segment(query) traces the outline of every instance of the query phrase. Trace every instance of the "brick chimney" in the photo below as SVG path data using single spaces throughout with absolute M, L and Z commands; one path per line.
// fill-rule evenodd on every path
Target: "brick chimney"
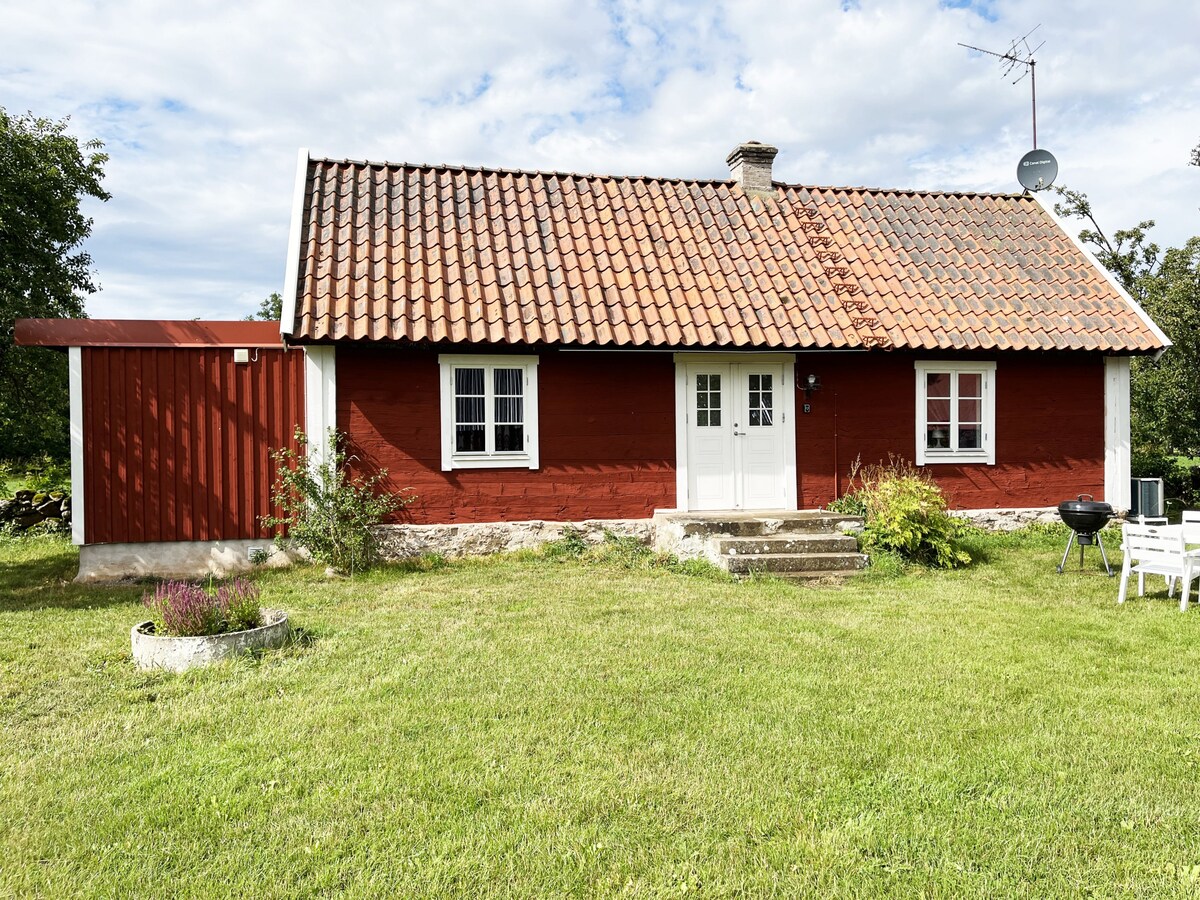
M 778 148 L 755 141 L 748 141 L 737 146 L 727 157 L 732 176 L 747 194 L 774 194 L 772 171 L 772 162 L 778 152 Z

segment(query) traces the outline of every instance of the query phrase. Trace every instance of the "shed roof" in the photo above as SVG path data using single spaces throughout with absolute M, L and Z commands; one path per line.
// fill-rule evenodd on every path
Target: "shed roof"
M 418 341 L 493 344 L 555 344 L 612 347 L 837 348 L 883 347 L 928 350 L 1088 350 L 1115 353 L 1154 352 L 1167 345 L 1164 335 L 1033 196 L 776 185 L 772 195 L 749 195 L 734 181 L 604 176 L 306 158 L 297 222 L 294 320 L 285 313 L 284 332 L 298 341 Z
M 60 347 L 228 347 L 265 348 L 282 346 L 278 323 L 273 321 L 226 321 L 39 318 L 16 320 L 13 341 L 18 345 Z

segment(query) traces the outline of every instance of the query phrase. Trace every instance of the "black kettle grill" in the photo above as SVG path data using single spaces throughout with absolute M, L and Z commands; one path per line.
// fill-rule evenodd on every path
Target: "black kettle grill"
M 1072 531 L 1068 544 L 1057 570 L 1059 574 L 1063 573 L 1066 561 L 1073 545 L 1078 542 L 1080 554 L 1080 569 L 1084 564 L 1084 547 L 1093 544 L 1098 545 L 1107 574 L 1111 577 L 1115 574 L 1108 562 L 1100 532 L 1105 525 L 1114 515 L 1112 506 L 1105 502 L 1096 502 L 1092 494 L 1079 494 L 1075 500 L 1062 501 L 1057 508 L 1062 520 Z

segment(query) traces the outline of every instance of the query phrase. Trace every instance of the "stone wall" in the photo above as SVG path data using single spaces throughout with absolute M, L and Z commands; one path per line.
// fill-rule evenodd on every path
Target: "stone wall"
M 576 522 L 550 522 L 541 520 L 497 523 L 469 523 L 454 525 L 382 525 L 375 528 L 383 558 L 389 560 L 399 560 L 426 554 L 437 554 L 448 557 L 479 555 L 533 548 L 549 541 L 562 539 L 564 528 L 578 529 L 584 540 L 593 543 L 602 543 L 606 531 L 625 537 L 633 537 L 649 545 L 654 540 L 655 524 L 652 519 L 607 519 Z
M 63 492 L 36 492 L 29 490 L 16 491 L 12 500 L 0 500 L 0 528 L 6 528 L 16 532 L 23 532 L 49 521 L 65 530 L 69 530 L 71 521 L 71 497 Z
M 1003 532 L 1012 531 L 1035 523 L 1044 524 L 1060 523 L 1061 519 L 1055 507 L 1027 507 L 1017 508 L 958 510 L 951 511 L 952 515 L 967 520 L 972 524 L 985 530 Z

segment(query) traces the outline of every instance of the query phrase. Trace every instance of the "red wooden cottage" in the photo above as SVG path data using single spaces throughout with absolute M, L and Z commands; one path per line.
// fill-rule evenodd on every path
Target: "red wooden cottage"
M 265 537 L 257 518 L 268 510 L 268 449 L 288 442 L 294 424 L 305 426 L 318 450 L 329 426 L 345 431 L 364 462 L 388 468 L 393 484 L 417 495 L 402 519 L 413 525 L 607 519 L 644 520 L 663 510 L 789 510 L 821 507 L 846 489 L 850 466 L 898 454 L 930 469 L 957 509 L 1045 507 L 1084 491 L 1128 507 L 1130 356 L 1162 352 L 1169 340 L 1035 195 L 952 193 L 783 185 L 772 180 L 773 147 L 748 142 L 730 154 L 731 178 L 712 180 L 604 176 L 311 159 L 302 151 L 295 196 L 280 335 L 246 323 L 25 322 L 18 340 L 71 348 L 78 543 L 166 559 L 165 542 L 221 542 L 235 555 Z

